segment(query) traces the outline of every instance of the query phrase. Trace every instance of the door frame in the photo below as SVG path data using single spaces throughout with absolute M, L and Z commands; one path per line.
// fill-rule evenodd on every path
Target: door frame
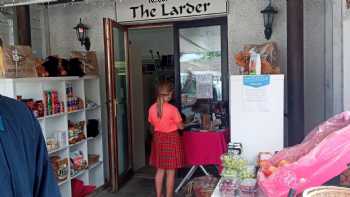
M 126 183 L 134 174 L 133 170 L 133 143 L 132 124 L 133 118 L 131 110 L 131 92 L 130 90 L 132 82 L 130 78 L 131 74 L 133 71 L 129 64 L 129 48 L 128 31 L 132 29 L 148 29 L 166 27 L 173 26 L 173 23 L 141 24 L 143 25 L 121 25 L 116 21 L 112 19 L 108 18 L 104 18 L 103 21 L 104 36 L 105 58 L 106 92 L 107 111 L 108 119 L 107 127 L 108 129 L 108 145 L 109 167 L 109 174 L 110 176 L 106 184 L 111 187 L 113 192 L 118 191 L 122 185 Z M 117 104 L 115 88 L 115 78 L 114 55 L 114 49 L 113 28 L 119 28 L 123 29 L 125 35 L 124 38 L 124 44 L 126 56 L 127 73 L 128 79 L 127 78 L 128 86 L 128 103 L 127 107 L 128 115 L 128 132 L 129 134 L 128 139 L 129 149 L 128 153 L 129 155 L 129 159 L 128 163 L 131 168 L 123 177 L 119 177 L 118 168 L 118 148 L 117 123 L 115 119 L 117 112 Z
M 180 60 L 179 29 L 186 28 L 192 28 L 210 26 L 220 26 L 221 40 L 221 47 L 222 51 L 221 58 L 221 69 L 223 90 L 223 98 L 222 98 L 224 102 L 229 102 L 229 79 L 230 73 L 229 75 L 228 54 L 228 31 L 227 33 L 228 25 L 228 17 L 216 17 L 216 18 L 196 20 L 196 23 L 193 23 L 193 21 L 182 21 L 174 23 L 174 47 L 175 73 L 176 103 L 177 106 L 180 110 L 181 102 L 181 86 L 180 81 L 181 83 L 180 68 Z
M 130 86 L 130 71 L 128 50 L 128 33 L 126 28 L 118 23 L 112 19 L 108 18 L 103 18 L 104 40 L 105 51 L 106 91 L 107 108 L 108 122 L 108 144 L 109 166 L 109 172 L 110 176 L 108 182 L 108 184 L 112 187 L 112 191 L 115 192 L 119 190 L 120 186 L 130 179 L 133 173 L 132 169 L 133 169 L 132 155 L 133 151 L 132 148 L 132 137 L 131 130 L 132 132 L 131 117 L 131 106 L 130 99 L 131 101 Z M 127 99 L 127 109 L 128 115 L 127 119 L 128 123 L 128 158 L 127 165 L 129 168 L 125 174 L 119 176 L 118 155 L 118 134 L 116 116 L 117 118 L 117 103 L 115 87 L 116 80 L 115 79 L 115 70 L 114 45 L 113 28 L 121 28 L 124 33 L 124 38 L 125 58 L 127 74 L 127 84 L 128 88 Z
M 138 29 L 147 29 L 167 27 L 174 27 L 174 56 L 175 59 L 176 57 L 178 47 L 176 43 L 176 35 L 175 26 L 179 24 L 190 25 L 192 21 L 176 21 L 156 23 L 122 25 L 110 18 L 103 18 L 104 40 L 105 54 L 106 96 L 108 121 L 107 125 L 108 131 L 108 145 L 109 167 L 109 178 L 107 181 L 107 185 L 111 187 L 113 193 L 114 192 L 118 191 L 122 185 L 132 177 L 134 173 L 132 170 L 133 166 L 133 146 L 132 125 L 133 117 L 131 111 L 131 92 L 130 90 L 132 82 L 130 78 L 132 70 L 129 64 L 129 48 L 128 31 Z M 131 168 L 129 172 L 124 177 L 119 177 L 118 168 L 118 158 L 117 123 L 115 119 L 117 112 L 116 104 L 117 104 L 115 88 L 115 76 L 113 38 L 113 28 L 119 28 L 123 29 L 125 35 L 124 42 L 126 57 L 126 62 L 128 73 L 128 104 L 127 108 L 128 112 L 128 130 L 129 134 L 128 138 L 129 148 L 128 154 L 130 155 L 129 160 Z M 192 27 L 209 25 L 221 25 L 222 47 L 227 47 L 228 43 L 223 39 L 227 37 L 227 17 L 216 17 L 211 19 L 204 19 L 196 20 L 200 25 L 192 25 Z M 222 61 L 222 63 L 228 64 L 227 54 L 227 50 L 225 50 L 225 56 Z M 223 68 L 222 73 L 228 73 L 228 65 L 227 68 Z M 223 81 L 225 88 L 228 88 L 228 82 L 225 82 L 226 78 Z M 175 71 L 178 72 L 177 64 L 175 60 Z M 175 80 L 177 78 L 177 74 L 175 72 Z M 223 99 L 227 99 L 225 95 Z
M 285 141 L 285 146 L 291 146 L 300 143 L 305 136 L 304 129 L 304 83 L 304 31 L 303 0 L 292 0 L 287 2 L 287 46 L 287 82 L 288 92 L 287 111 L 286 115 L 288 123 L 287 129 L 285 134 L 287 138 Z

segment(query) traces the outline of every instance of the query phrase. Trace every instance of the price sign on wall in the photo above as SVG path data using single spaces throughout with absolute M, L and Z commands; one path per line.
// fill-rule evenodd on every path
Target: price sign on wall
M 227 0 L 127 0 L 121 1 L 117 0 L 117 22 L 121 23 L 143 21 L 149 21 L 163 19 L 172 19 L 186 17 L 191 17 L 213 15 L 222 15 L 227 13 Z

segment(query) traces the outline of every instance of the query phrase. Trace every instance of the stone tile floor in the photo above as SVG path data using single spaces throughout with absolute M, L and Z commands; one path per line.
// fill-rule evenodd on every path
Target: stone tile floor
M 155 197 L 154 184 L 154 179 L 153 177 L 155 172 L 153 168 L 147 167 L 144 168 L 137 171 L 135 175 L 127 184 L 122 187 L 118 193 L 112 193 L 108 191 L 103 191 L 93 195 L 93 197 Z M 182 179 L 180 178 L 176 180 L 176 184 L 179 184 Z M 185 196 L 182 194 L 176 194 L 175 197 L 180 197 Z
M 125 185 L 124 185 L 118 193 L 112 193 L 108 191 L 103 191 L 93 195 L 92 197 L 155 197 L 154 185 L 154 181 L 153 177 L 155 172 L 153 168 L 147 167 L 146 167 L 137 171 L 134 177 Z M 178 172 L 178 177 L 179 177 L 176 181 L 176 185 L 178 185 L 186 174 L 188 169 Z M 215 167 L 211 166 L 207 166 L 206 168 L 209 172 L 210 174 L 217 175 L 217 171 Z M 199 170 L 197 170 L 193 177 L 201 176 L 205 175 Z M 182 197 L 184 196 L 183 192 L 175 195 L 175 197 Z
M 127 183 L 118 193 L 112 193 L 107 191 L 103 191 L 97 194 L 93 195 L 93 197 L 155 197 L 153 179 L 139 177 L 135 177 Z M 175 197 L 180 197 L 185 196 L 182 194 L 176 194 Z

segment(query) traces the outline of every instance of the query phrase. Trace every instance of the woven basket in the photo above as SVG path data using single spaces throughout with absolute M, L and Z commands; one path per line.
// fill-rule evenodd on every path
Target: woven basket
M 303 197 L 350 197 L 350 189 L 348 188 L 339 187 L 329 186 L 323 186 L 319 187 L 316 187 L 308 189 L 303 192 Z
M 201 176 L 203 177 L 199 177 L 195 178 L 188 183 L 183 192 L 185 197 L 211 197 L 214 190 L 218 182 L 218 179 L 214 177 L 210 176 Z

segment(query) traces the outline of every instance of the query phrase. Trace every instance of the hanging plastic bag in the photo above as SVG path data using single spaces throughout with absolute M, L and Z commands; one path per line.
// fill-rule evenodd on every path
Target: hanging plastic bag
M 259 185 L 266 195 L 270 197 L 282 197 L 287 196 L 290 189 L 295 189 L 299 193 L 303 192 L 305 189 L 323 184 L 340 174 L 345 170 L 350 162 L 350 145 L 349 141 L 350 137 L 350 112 L 344 112 L 330 119 L 319 126 L 310 133 L 301 144 L 281 151 L 273 157 L 270 161 L 274 165 L 282 160 L 286 160 L 290 163 L 276 170 L 272 175 L 268 177 L 260 170 L 258 177 L 259 181 Z

